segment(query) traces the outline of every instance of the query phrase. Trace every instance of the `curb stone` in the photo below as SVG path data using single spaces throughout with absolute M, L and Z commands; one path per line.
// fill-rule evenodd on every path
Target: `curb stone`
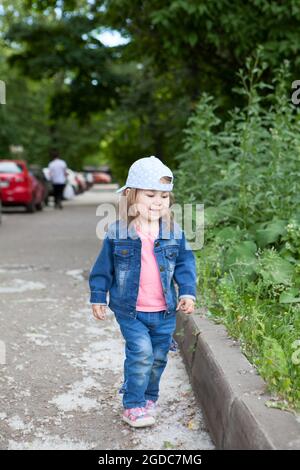
M 253 449 L 264 450 L 271 449 L 275 450 L 284 449 L 293 450 L 300 449 L 300 422 L 293 413 L 277 409 L 266 407 L 265 402 L 273 399 L 266 391 L 266 384 L 242 353 L 238 344 L 229 337 L 224 326 L 216 324 L 212 321 L 198 314 L 188 315 L 178 312 L 175 338 L 179 345 L 180 350 L 196 396 L 202 409 L 207 425 L 215 444 L 218 449 Z

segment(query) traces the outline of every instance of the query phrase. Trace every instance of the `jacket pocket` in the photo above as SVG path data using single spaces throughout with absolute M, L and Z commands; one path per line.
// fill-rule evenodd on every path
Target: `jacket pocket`
M 121 247 L 115 247 L 114 252 L 114 256 L 115 266 L 121 270 L 128 270 L 130 266 L 131 261 L 133 258 L 134 251 L 133 248 Z

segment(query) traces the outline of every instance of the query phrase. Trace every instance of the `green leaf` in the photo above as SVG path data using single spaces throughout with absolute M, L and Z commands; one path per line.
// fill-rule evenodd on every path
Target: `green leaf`
M 264 365 L 262 368 L 266 374 L 270 376 L 273 375 L 273 379 L 283 380 L 288 374 L 288 367 L 287 360 L 285 352 L 279 342 L 274 338 L 266 337 L 264 341 L 263 347 Z
M 210 207 L 204 209 L 205 226 L 209 226 L 216 225 L 225 220 L 229 217 L 232 212 L 232 208 L 231 206 L 227 207 L 216 207 L 210 206 Z
M 282 410 L 291 411 L 288 405 L 282 401 L 273 401 L 269 400 L 265 402 L 265 405 L 269 408 L 274 408 Z
M 239 231 L 232 227 L 226 227 L 216 231 L 216 232 L 215 236 L 216 240 L 219 244 L 223 244 L 227 242 L 233 243 L 234 242 L 240 240 L 241 235 Z
M 198 35 L 196 33 L 192 33 L 190 34 L 189 34 L 187 38 L 189 43 L 192 47 L 196 44 L 198 39 Z
M 168 449 L 174 449 L 176 446 L 170 442 L 168 441 L 164 441 L 163 446 L 163 448 Z
M 300 302 L 300 297 L 296 297 L 299 296 L 299 289 L 295 288 L 291 288 L 281 293 L 279 300 L 279 302 L 283 304 L 296 303 Z
M 224 266 L 226 270 L 230 269 L 230 270 L 237 275 L 246 276 L 252 275 L 255 270 L 255 266 L 257 262 L 257 259 L 255 255 L 257 247 L 255 243 L 251 241 L 244 241 L 235 245 L 227 250 L 224 261 Z
M 265 228 L 261 229 L 258 229 L 256 232 L 255 238 L 259 247 L 263 248 L 267 245 L 273 243 L 275 243 L 279 238 L 285 231 L 285 228 L 287 223 L 286 221 L 277 219 L 278 220 L 273 220 L 272 222 L 265 224 Z
M 264 254 L 261 258 L 257 271 L 263 278 L 266 283 L 273 284 L 283 284 L 287 285 L 291 284 L 293 275 L 293 265 L 286 260 L 281 258 L 276 252 L 273 253 L 271 252 Z

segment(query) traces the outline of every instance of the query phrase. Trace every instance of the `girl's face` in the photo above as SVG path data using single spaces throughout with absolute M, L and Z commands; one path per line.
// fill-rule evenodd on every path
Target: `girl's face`
M 169 208 L 170 196 L 168 191 L 148 190 L 141 190 L 141 189 L 137 191 L 136 203 L 136 207 L 140 213 L 141 219 L 149 221 L 154 221 L 158 219 L 166 214 Z

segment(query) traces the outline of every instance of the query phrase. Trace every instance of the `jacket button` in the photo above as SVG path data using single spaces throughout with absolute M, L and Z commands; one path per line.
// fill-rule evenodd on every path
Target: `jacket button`
M 161 244 L 159 242 L 155 242 L 155 247 L 157 247 Z
M 159 268 L 161 272 L 164 271 L 164 266 L 160 266 Z
M 122 250 L 121 253 L 125 255 L 126 254 L 128 253 L 128 250 Z

